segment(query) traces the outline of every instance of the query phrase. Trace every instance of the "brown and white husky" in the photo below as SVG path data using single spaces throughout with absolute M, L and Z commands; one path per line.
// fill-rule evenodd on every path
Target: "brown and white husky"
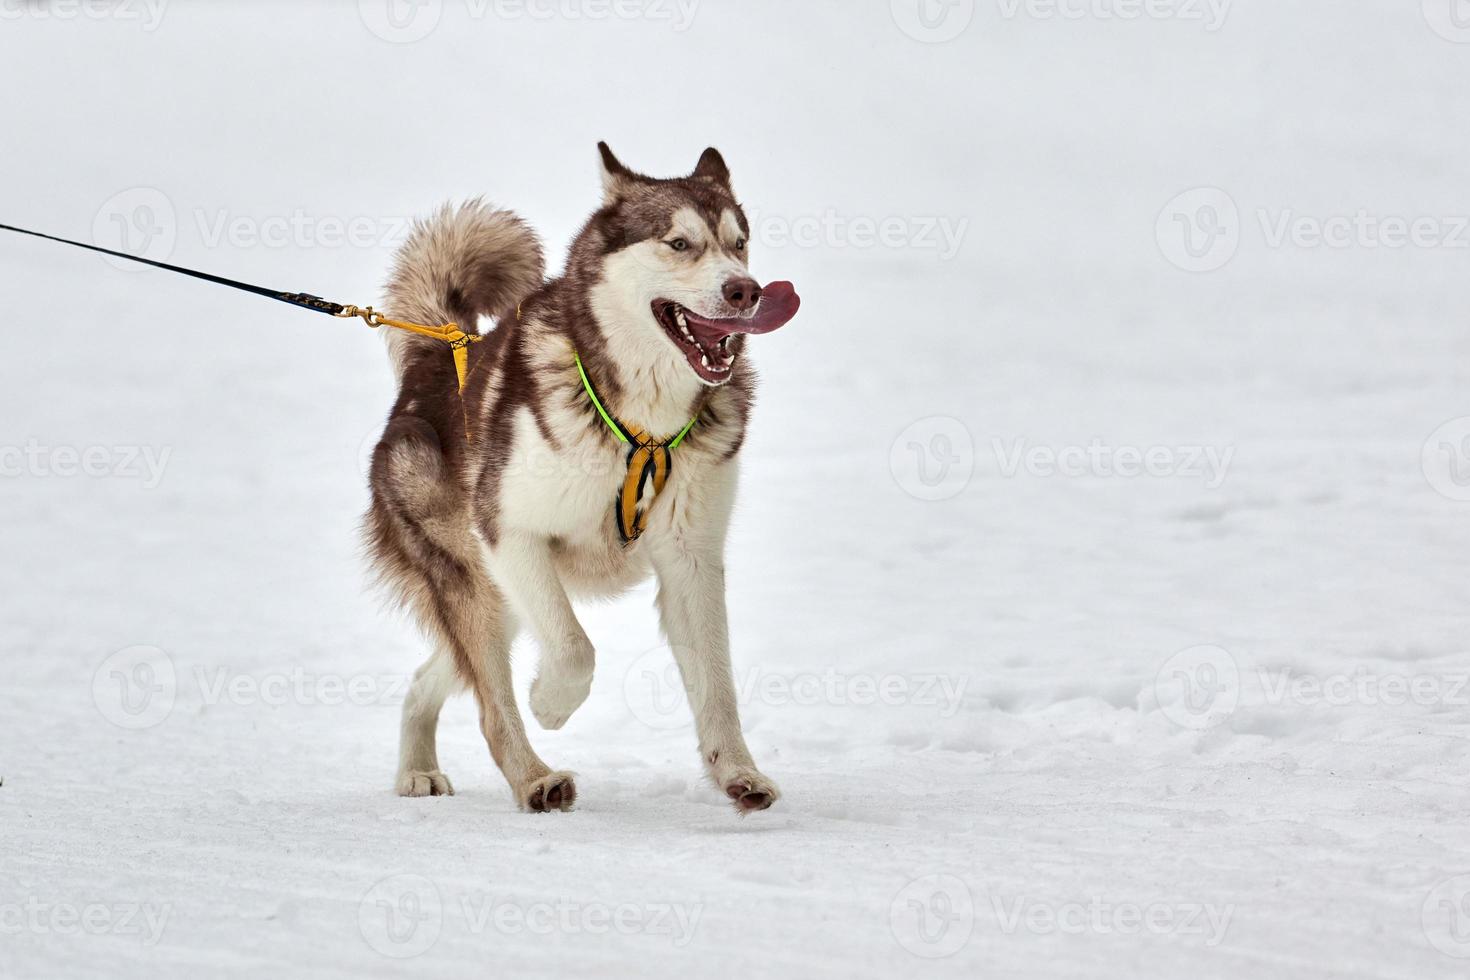
M 443 342 L 389 330 L 400 391 L 371 467 L 372 504 L 366 523 L 373 564 L 433 640 L 433 654 L 418 670 L 403 707 L 397 791 L 406 797 L 454 793 L 436 758 L 436 727 L 445 697 L 467 686 L 478 700 L 481 730 L 520 807 L 532 811 L 567 810 L 577 799 L 573 776 L 544 763 L 529 743 L 513 693 L 510 650 L 522 626 L 537 640 L 541 658 L 530 696 L 531 711 L 544 728 L 559 729 L 587 697 L 594 670 L 594 648 L 574 613 L 572 597 L 614 595 L 655 574 L 661 623 L 678 663 L 697 725 L 699 749 L 707 774 L 742 813 L 765 809 L 779 797 L 777 786 L 756 767 L 742 735 L 730 662 L 723 552 L 753 388 L 746 336 L 775 330 L 793 318 L 800 304 L 789 282 L 760 287 L 748 272 L 749 228 L 721 154 L 709 148 L 690 177 L 655 179 L 630 171 L 601 143 L 604 201 L 575 238 L 563 276 L 546 281 L 540 241 L 520 218 L 477 201 L 444 209 L 417 225 L 399 254 L 387 289 L 385 315 L 425 324 L 457 323 L 469 333 L 491 317 L 495 326 L 470 348 L 467 381 L 461 393 L 452 357 Z

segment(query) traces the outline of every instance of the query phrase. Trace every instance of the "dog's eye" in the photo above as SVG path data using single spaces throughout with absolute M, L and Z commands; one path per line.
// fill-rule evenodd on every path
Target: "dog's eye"
M 747 244 L 746 239 L 742 238 L 736 241 L 735 249 L 742 252 L 746 250 Z
M 683 252 L 688 250 L 690 246 L 688 241 L 683 238 L 676 238 L 668 243 L 671 248 L 678 252 Z

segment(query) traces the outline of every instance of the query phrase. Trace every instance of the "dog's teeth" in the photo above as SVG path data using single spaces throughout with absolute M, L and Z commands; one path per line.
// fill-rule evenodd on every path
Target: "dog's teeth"
M 706 355 L 701 355 L 701 361 L 703 366 L 707 369 L 711 367 L 711 363 L 709 357 Z
M 681 328 L 687 328 L 687 320 L 682 310 L 677 310 L 675 314 L 676 321 Z

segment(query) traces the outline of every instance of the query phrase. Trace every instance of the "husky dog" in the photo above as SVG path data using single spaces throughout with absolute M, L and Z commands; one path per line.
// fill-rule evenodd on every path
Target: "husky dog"
M 563 276 L 546 281 L 541 243 L 521 218 L 478 201 L 444 209 L 417 225 L 398 255 L 386 292 L 386 315 L 423 324 L 457 323 L 468 333 L 490 318 L 494 327 L 471 345 L 464 388 L 444 343 L 401 331 L 387 331 L 401 389 L 371 466 L 372 505 L 365 525 L 374 568 L 431 637 L 435 650 L 417 672 L 403 707 L 397 790 L 403 796 L 453 795 L 436 757 L 436 728 L 446 696 L 467 686 L 477 698 L 481 730 L 520 807 L 533 812 L 568 810 L 577 798 L 573 775 L 545 764 L 529 743 L 513 693 L 510 650 L 523 625 L 537 641 L 541 657 L 530 695 L 531 710 L 542 727 L 559 730 L 589 694 L 595 649 L 573 612 L 572 597 L 617 595 L 654 573 L 662 628 L 672 647 L 696 721 L 700 755 L 707 774 L 741 813 L 766 809 L 780 797 L 776 784 L 757 769 L 742 735 L 730 663 L 723 552 L 754 384 L 745 336 L 774 330 L 794 317 L 800 302 L 788 282 L 761 287 L 748 271 L 749 227 L 722 156 L 711 147 L 688 178 L 654 179 L 629 170 L 601 143 L 604 201 L 575 238 Z

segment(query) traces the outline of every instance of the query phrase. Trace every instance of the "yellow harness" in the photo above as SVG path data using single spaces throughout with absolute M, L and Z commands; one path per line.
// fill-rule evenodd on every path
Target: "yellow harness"
M 677 435 L 668 440 L 657 440 L 638 427 L 627 425 L 608 412 L 597 395 L 578 353 L 574 350 L 574 359 L 586 392 L 603 421 L 621 442 L 630 446 L 625 479 L 614 508 L 615 520 L 621 540 L 625 545 L 640 538 L 647 528 L 649 508 L 640 507 L 651 483 L 652 497 L 663 491 L 672 467 L 672 453 L 686 437 L 698 420 L 698 415 L 691 419 Z

